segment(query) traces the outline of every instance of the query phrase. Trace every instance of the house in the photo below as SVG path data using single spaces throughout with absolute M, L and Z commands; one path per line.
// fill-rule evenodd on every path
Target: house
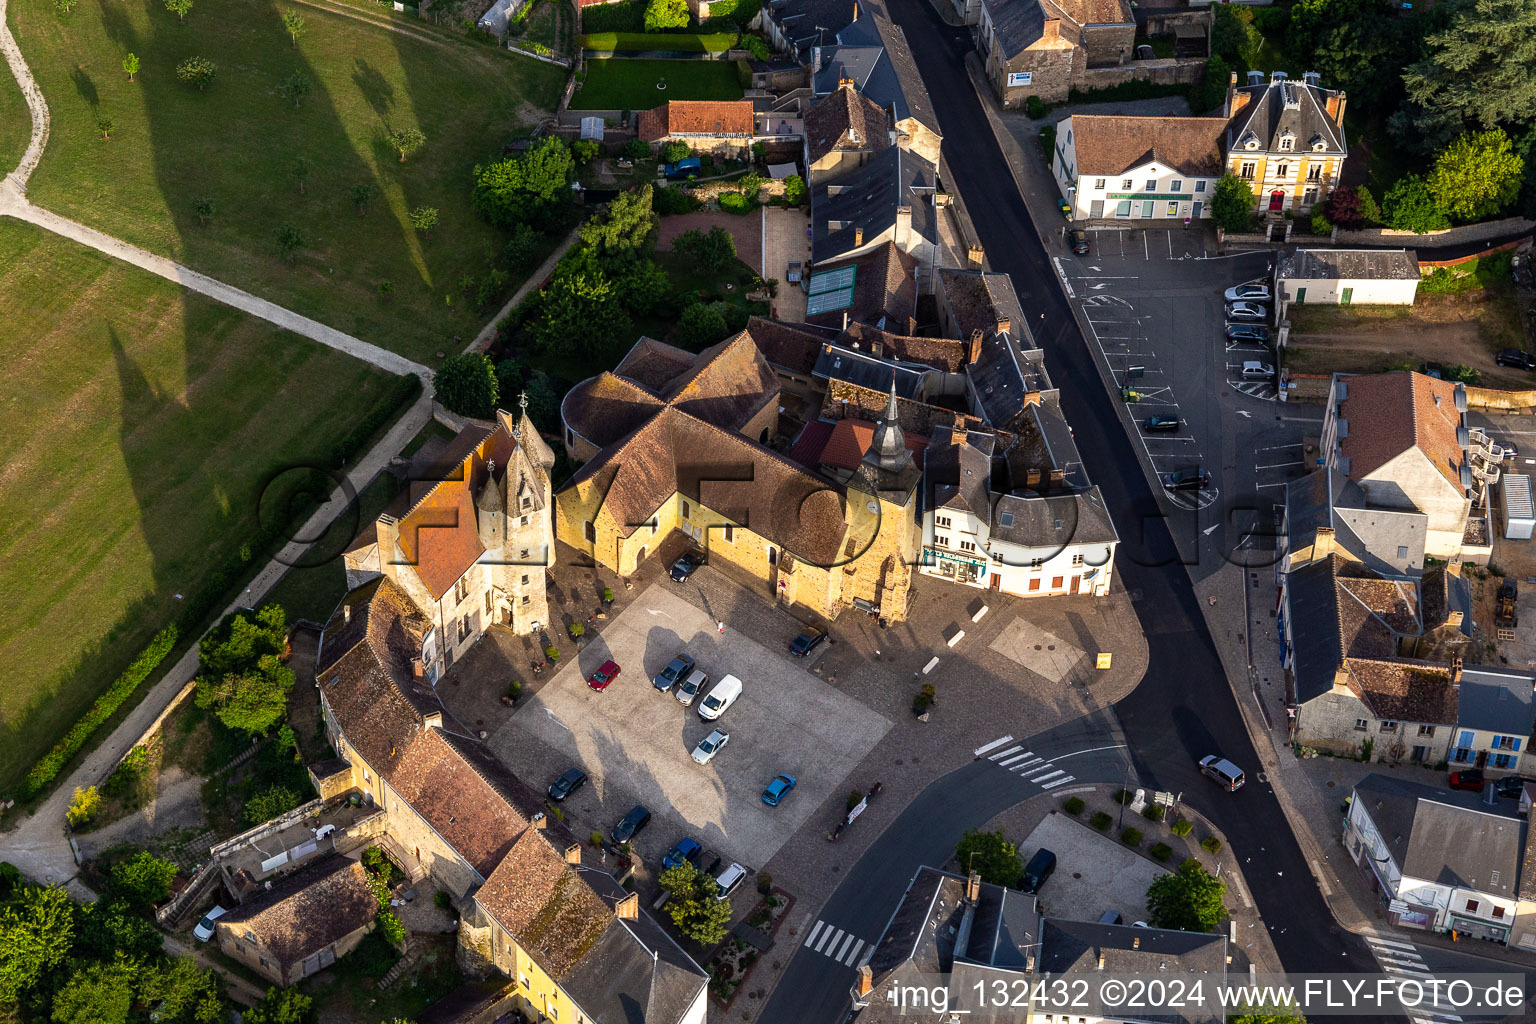
M 1282 304 L 1318 303 L 1346 305 L 1353 303 L 1413 305 L 1421 276 L 1416 253 L 1410 250 L 1368 250 L 1296 249 L 1281 253 L 1274 264 L 1275 294 Z
M 707 974 L 651 921 L 611 875 L 585 860 L 584 846 L 564 823 L 547 815 L 543 796 L 510 773 L 472 732 L 449 713 L 425 679 L 423 641 L 433 625 L 395 580 L 382 574 L 350 592 L 324 628 L 316 661 L 316 681 L 328 741 L 350 768 L 352 786 L 383 813 L 383 836 L 409 873 L 424 872 L 454 899 L 460 913 L 457 958 L 467 972 L 478 976 L 497 971 L 509 978 L 524 1015 L 571 1021 L 629 1020 L 635 1006 L 645 1007 L 644 1019 L 669 1024 L 704 1024 Z M 329 908 L 311 908 L 306 918 L 324 919 Z M 377 908 L 369 891 L 370 918 Z
M 545 573 L 553 558 L 550 472 L 555 456 L 526 415 L 526 404 L 518 414 L 497 411 L 494 422 L 469 424 L 372 524 L 367 525 L 343 554 L 349 588 L 386 576 L 419 608 L 428 629 L 423 640 L 424 674 L 431 684 L 494 623 L 505 624 L 519 634 L 528 634 L 548 622 Z
M 1527 824 L 1506 800 L 1485 800 L 1478 794 L 1454 791 L 1372 773 L 1355 784 L 1344 824 L 1344 846 L 1361 874 L 1376 893 L 1390 925 L 1507 943 L 1519 903 L 1520 874 L 1527 843 Z
M 658 149 L 669 142 L 684 142 L 698 152 L 734 157 L 743 156 L 749 152 L 756 132 L 753 102 L 749 100 L 733 101 L 671 101 L 648 110 L 639 111 L 637 122 L 638 137 Z
M 1021 106 L 1031 95 L 1045 102 L 1065 102 L 1074 86 L 1082 85 L 1088 68 L 1120 67 L 1133 59 L 1137 30 L 1131 4 L 1124 0 L 981 0 L 976 6 L 977 42 L 987 77 L 1004 107 Z M 970 16 L 971 0 L 952 0 L 966 8 L 961 17 Z
M 936 293 L 940 329 L 945 336 L 960 339 L 971 339 L 977 330 L 985 334 L 1013 332 L 1017 324 L 1022 337 L 1027 336 L 1027 327 L 1020 303 L 1009 274 L 943 268 L 937 274 Z
M 1197 220 L 1210 216 L 1209 202 L 1224 168 L 1221 145 L 1228 121 L 1218 117 L 1147 117 L 1108 115 L 1072 115 L 1059 123 L 1051 167 L 1062 195 L 1072 204 L 1072 219 Z
M 288 987 L 324 968 L 354 949 L 373 925 L 380 908 L 360 861 L 333 856 L 288 874 L 216 919 L 215 934 L 219 950 L 281 987 Z
M 1321 88 L 1319 74 L 1308 71 L 1301 82 L 1291 81 L 1284 72 L 1274 72 L 1266 83 L 1261 72 L 1250 71 L 1246 86 L 1238 87 L 1236 72 L 1232 73 L 1225 107 L 1228 123 L 1224 141 L 1225 169 L 1248 182 L 1254 190 L 1256 209 L 1269 213 L 1307 213 L 1318 203 L 1326 200 L 1340 179 L 1348 148 L 1344 129 L 1345 92 Z
M 791 53 L 803 63 L 807 63 L 813 46 L 834 43 L 838 32 L 858 18 L 859 0 L 785 0 L 781 3 L 765 4 L 762 9 L 762 27 L 774 51 Z
M 914 260 L 919 289 L 924 294 L 932 291 L 938 240 L 937 167 L 911 150 L 891 145 L 856 169 L 844 173 L 836 179 L 811 185 L 813 267 L 849 260 L 891 243 Z
M 1478 767 L 1494 772 L 1518 771 L 1536 722 L 1536 708 L 1533 704 L 1533 673 L 1500 668 L 1467 668 L 1461 674 L 1455 733 L 1448 757 L 1451 767 Z
M 1160 1008 L 1156 1015 L 1116 1005 L 1094 1004 L 1098 978 L 1106 975 L 1147 977 L 1170 982 L 1177 978 L 1191 985 L 1202 981 L 1206 990 L 1226 983 L 1228 959 L 1228 936 L 1126 925 L 1112 925 L 1047 917 L 1042 920 L 1039 970 L 1045 976 L 1063 981 L 1070 990 L 1090 992 L 1089 1020 L 1133 1024 L 1154 1020 L 1168 1024 L 1221 1024 L 1226 1017 L 1219 1001 Z M 1076 1017 L 1035 1008 L 1028 1019 L 1047 1024 L 1067 1024 Z
M 817 265 L 807 284 L 807 323 L 829 328 L 846 327 L 850 324 L 867 324 L 880 331 L 890 330 L 905 337 L 915 333 L 919 261 L 902 249 L 897 240 L 906 241 L 898 231 L 895 237 L 859 258 Z M 904 227 L 910 233 L 911 213 L 898 211 L 898 228 Z

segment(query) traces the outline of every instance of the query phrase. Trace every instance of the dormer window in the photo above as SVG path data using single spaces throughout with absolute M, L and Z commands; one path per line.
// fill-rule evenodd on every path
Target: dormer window
M 1314 135 L 1311 139 L 1309 144 L 1312 151 L 1316 152 L 1320 152 L 1327 149 L 1327 143 L 1320 133 Z
M 1260 142 L 1256 135 L 1251 132 L 1246 132 L 1241 139 L 1241 144 L 1245 150 L 1257 150 L 1260 146 Z
M 1279 137 L 1279 151 L 1286 152 L 1294 151 L 1295 141 L 1295 137 L 1288 132 Z

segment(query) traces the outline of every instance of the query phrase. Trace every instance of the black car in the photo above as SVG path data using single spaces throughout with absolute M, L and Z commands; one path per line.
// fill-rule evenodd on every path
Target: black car
M 611 829 L 610 838 L 614 844 L 618 845 L 630 842 L 644 829 L 651 819 L 651 813 L 642 805 L 636 805 Z
M 804 657 L 808 655 L 827 638 L 827 632 L 816 627 L 809 627 L 790 643 L 790 653 L 797 657 Z
M 1090 243 L 1086 231 L 1079 229 L 1071 231 L 1072 249 L 1075 254 L 1082 255 L 1086 255 L 1090 254 Z
M 571 768 L 549 786 L 547 792 L 549 797 L 556 801 L 562 801 L 581 787 L 587 781 L 588 777 L 584 771 L 578 768 Z
M 1536 781 L 1523 776 L 1513 775 L 1500 778 L 1495 783 L 1495 790 L 1499 796 L 1509 798 L 1518 798 L 1521 794 L 1526 783 Z
M 1225 331 L 1225 337 L 1230 342 L 1249 342 L 1263 344 L 1268 344 L 1270 337 L 1270 332 L 1268 327 L 1256 324 L 1227 324 Z
M 1057 862 L 1056 854 L 1042 847 L 1032 857 L 1026 867 L 1020 883 L 1021 890 L 1030 894 L 1037 894 L 1040 888 L 1054 872 Z
M 1536 370 L 1536 357 L 1519 349 L 1503 349 L 1496 355 L 1496 363 L 1500 366 L 1505 366 L 1517 368 L 1529 371 Z
M 685 582 L 702 563 L 702 559 L 692 554 L 686 554 L 675 562 L 670 570 L 671 579 L 675 582 Z
M 1207 489 L 1210 485 L 1210 476 L 1208 472 L 1195 468 L 1188 468 L 1165 474 L 1162 478 L 1162 483 L 1167 490 L 1200 490 Z
M 1178 432 L 1181 422 L 1177 416 L 1167 415 L 1154 415 L 1146 418 L 1143 422 L 1144 429 L 1148 432 Z

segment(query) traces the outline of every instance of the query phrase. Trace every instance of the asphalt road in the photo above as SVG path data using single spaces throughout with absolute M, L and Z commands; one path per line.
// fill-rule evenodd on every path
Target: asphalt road
M 890 15 L 903 27 L 938 114 L 957 189 L 970 209 L 988 211 L 975 225 L 994 268 L 1010 274 L 1032 327 L 1043 312 L 1045 328 L 1038 337 L 1091 476 L 1101 488 L 1122 537 L 1118 559 L 1122 581 L 1133 596 L 1150 648 L 1150 668 L 1139 687 L 1114 707 L 1114 716 L 1129 747 L 1139 784 L 1175 792 L 1218 825 L 1234 848 L 1255 861 L 1246 878 L 1287 971 L 1374 971 L 1377 965 L 1363 942 L 1336 925 L 1271 789 L 1257 778 L 1257 757 L 1193 591 L 1189 569 L 1180 563 L 1172 535 L 1090 354 L 964 69 L 970 35 L 943 24 L 925 0 L 888 0 Z M 975 784 L 985 761 L 956 771 L 930 785 L 858 863 L 827 904 L 827 920 L 844 911 L 868 917 L 888 916 L 918 865 L 948 861 L 956 835 L 984 822 L 1027 792 Z M 764 1011 L 765 1021 L 837 1021 L 846 1008 L 852 971 L 801 946 Z M 1217 752 L 1250 769 L 1250 784 L 1236 794 L 1223 793 L 1197 772 L 1196 760 Z M 1115 733 L 1106 722 L 1084 722 L 1100 740 Z

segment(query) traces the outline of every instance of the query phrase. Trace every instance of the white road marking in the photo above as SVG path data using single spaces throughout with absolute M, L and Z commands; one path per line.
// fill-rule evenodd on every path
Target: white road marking
M 837 929 L 835 934 L 824 935 L 822 940 L 814 947 L 815 951 L 819 953 L 823 951 L 822 947 L 827 944 L 827 940 L 830 936 L 832 946 L 835 946 L 845 933 L 843 929 Z
M 1053 768 L 1052 764 L 1048 762 L 1036 768 L 1032 769 L 1026 772 L 1019 773 L 1021 778 L 1029 778 L 1040 774 Z M 1058 775 L 1060 771 L 1053 773 Z
M 1410 951 L 1418 955 L 1417 948 L 1411 944 L 1393 940 L 1373 936 L 1366 938 L 1369 944 L 1380 946 L 1391 946 Z
M 807 937 L 804 945 L 810 946 L 824 927 L 824 921 L 817 920 L 813 929 Z
M 1259 470 L 1287 468 L 1306 464 L 1304 460 L 1297 460 L 1297 461 L 1258 466 L 1254 466 L 1254 469 Z
M 996 761 L 1001 758 L 1018 752 L 1022 750 L 1022 746 L 1016 745 L 995 753 L 989 755 L 989 760 Z
M 975 756 L 981 756 L 987 752 L 1012 741 L 1013 737 L 1010 734 L 978 748 L 973 752 Z
M 1057 769 L 1032 780 L 1038 783 L 1043 783 L 1048 780 L 1064 774 L 1062 770 Z
M 1000 766 L 1006 767 L 1014 763 L 1022 760 L 1031 756 L 1032 752 L 1024 752 L 1006 760 L 999 762 Z
M 1008 770 L 1015 772 L 1022 771 L 1035 765 L 1039 765 L 1044 762 L 1045 758 L 1036 757 L 1022 764 L 1016 765 Z
M 848 953 L 846 958 L 841 961 L 846 966 L 852 966 L 856 957 L 857 957 L 864 946 L 864 940 L 857 940 Z
M 856 939 L 850 932 L 841 947 L 834 952 L 829 949 L 829 954 L 834 959 L 840 961 Z
M 1075 776 L 1067 775 L 1061 778 L 1042 785 L 1043 789 L 1049 790 L 1073 781 Z

